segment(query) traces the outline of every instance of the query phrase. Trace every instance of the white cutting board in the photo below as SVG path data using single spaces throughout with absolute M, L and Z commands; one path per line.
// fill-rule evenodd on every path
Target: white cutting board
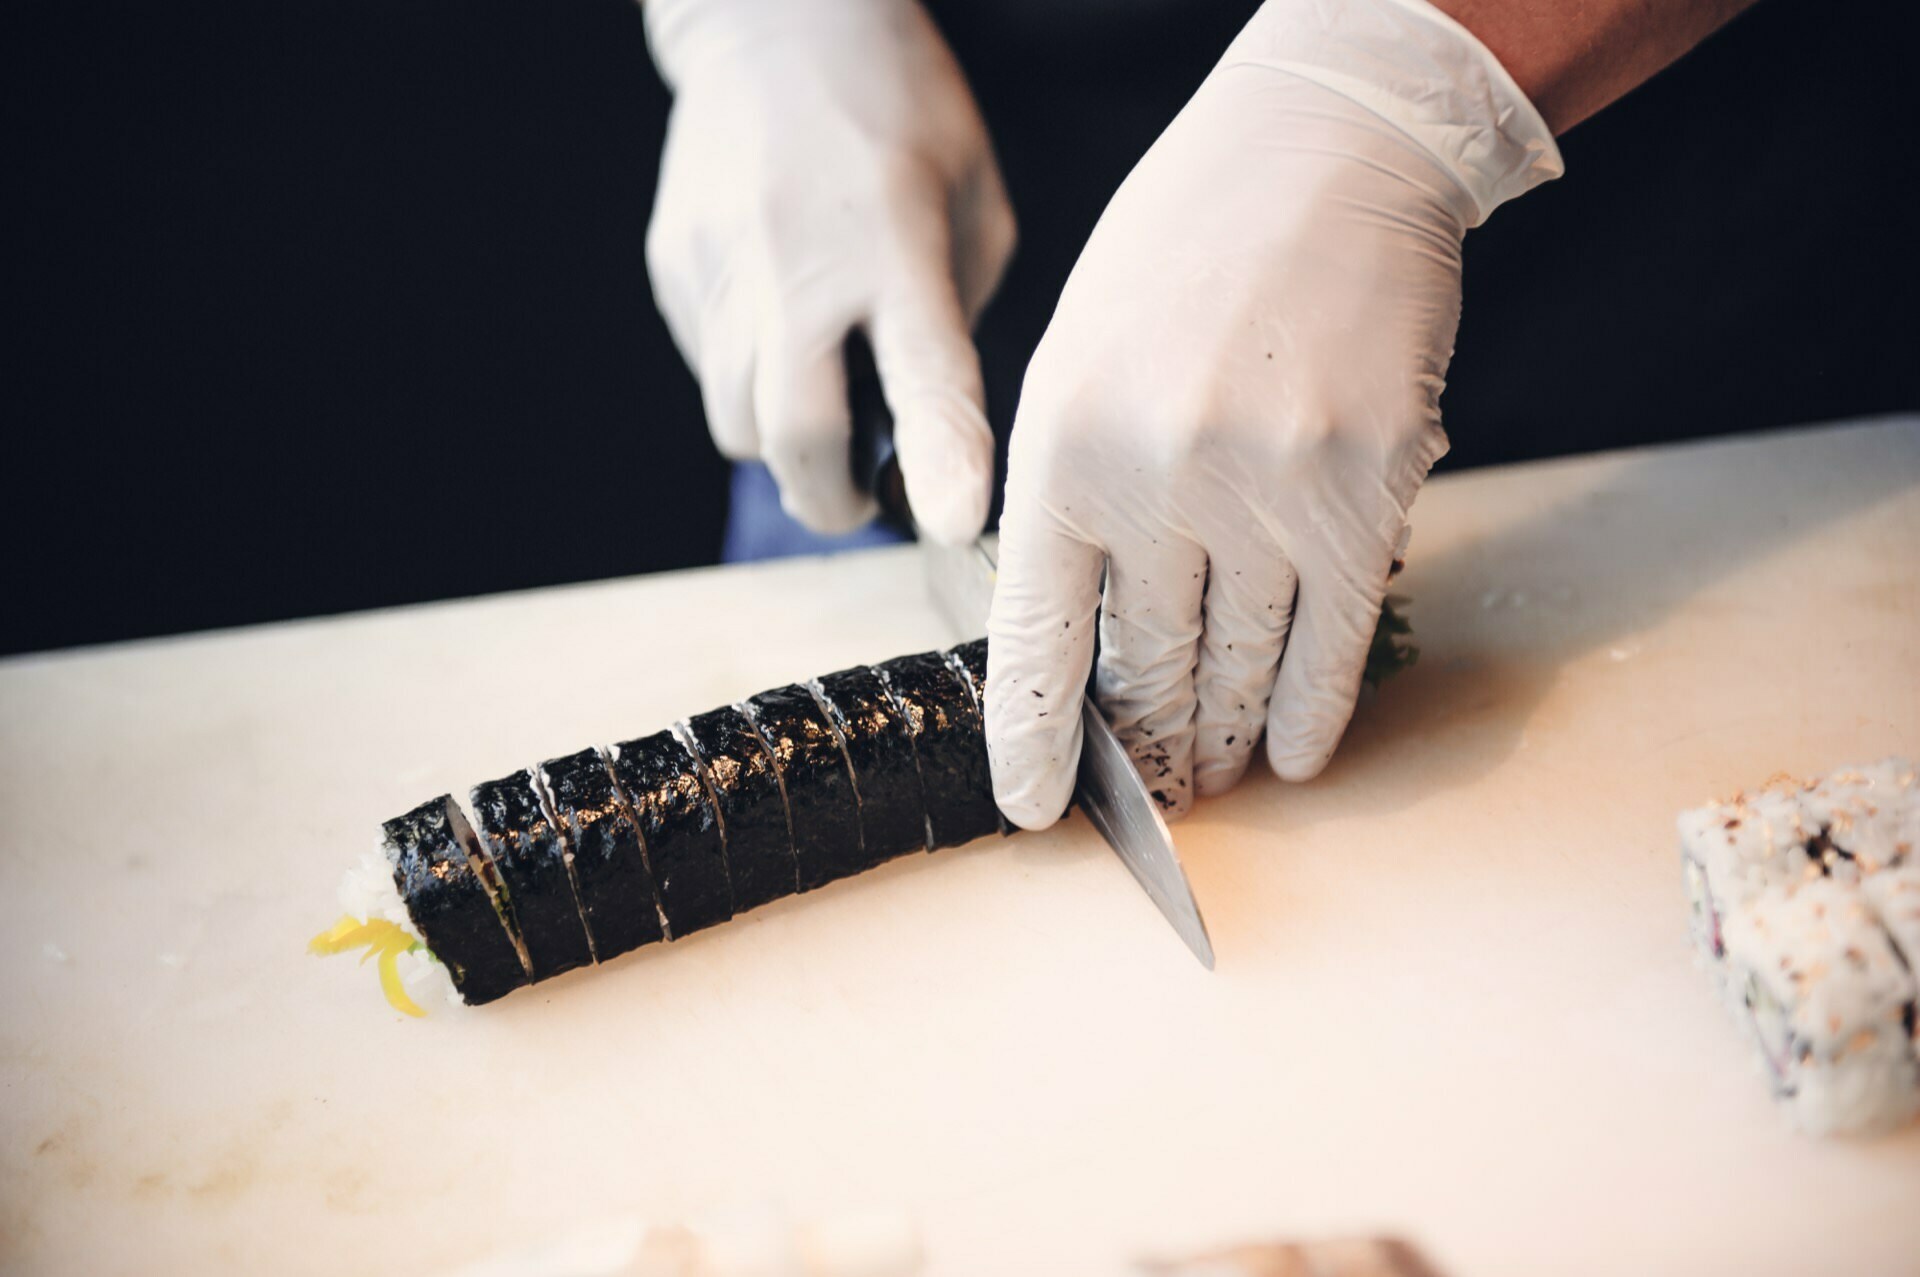
M 1368 704 L 1324 778 L 1291 788 L 1262 773 L 1176 830 L 1220 958 L 1204 973 L 1085 824 L 901 862 L 711 931 L 469 1012 L 408 1021 L 383 1005 L 372 971 L 304 955 L 304 940 L 334 918 L 334 881 L 388 814 L 546 756 L 630 736 L 783 681 L 950 641 L 923 595 L 911 550 L 687 573 L 0 663 L 0 990 L 4 991 L 0 1262 L 9 1272 L 430 1273 L 616 1214 L 675 1219 L 763 1204 L 800 1216 L 871 1206 L 913 1218 L 935 1274 L 1110 1273 L 1129 1258 L 1251 1239 L 1392 1231 L 1454 1274 L 1920 1272 L 1920 1128 L 1873 1142 L 1813 1143 L 1786 1130 L 1688 954 L 1671 819 L 1679 808 L 1769 777 L 1920 749 L 1920 419 L 1475 473 L 1434 483 L 1420 501 L 1406 592 L 1424 656 Z

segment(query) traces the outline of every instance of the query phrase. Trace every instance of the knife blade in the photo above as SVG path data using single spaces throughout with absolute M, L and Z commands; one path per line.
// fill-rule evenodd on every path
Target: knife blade
M 1216 965 L 1210 938 L 1164 818 L 1129 756 L 1090 696 L 1082 695 L 1083 742 L 1073 798 L 1199 961 L 1210 971 Z M 911 530 L 912 517 L 892 440 L 892 420 L 870 346 L 861 332 L 850 333 L 843 348 L 851 424 L 850 463 L 855 483 L 874 496 L 883 521 Z M 928 581 L 934 600 L 964 641 L 984 635 L 998 565 L 984 540 L 952 548 L 922 540 Z
M 1088 818 L 1200 962 L 1210 971 L 1216 965 L 1210 937 L 1164 818 L 1128 754 L 1091 697 L 1083 694 L 1081 708 L 1083 739 L 1074 798 Z M 993 553 L 983 541 L 952 547 L 922 542 L 928 584 L 937 606 L 964 639 L 984 634 L 997 566 Z

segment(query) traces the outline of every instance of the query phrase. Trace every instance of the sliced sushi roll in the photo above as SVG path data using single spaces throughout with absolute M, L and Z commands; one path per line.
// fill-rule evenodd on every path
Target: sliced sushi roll
M 600 750 L 590 748 L 540 764 L 539 778 L 573 850 L 573 868 L 586 927 L 597 959 L 602 962 L 664 937 L 653 879 L 635 822 Z
M 1723 932 L 1730 990 L 1738 995 L 1736 1008 L 1752 1030 L 1776 1095 L 1787 1104 L 1797 1124 L 1812 1133 L 1865 1133 L 1892 1128 L 1920 1112 L 1920 1073 L 1911 1044 L 1915 997 L 1914 979 L 1856 885 L 1819 876 L 1767 889 L 1725 918 Z
M 984 704 L 987 658 L 987 640 L 982 638 L 948 650 L 944 655 L 949 666 L 967 689 L 980 735 L 978 762 L 990 791 L 991 785 L 991 771 L 986 749 L 984 721 Z M 1003 814 L 998 813 L 996 804 L 996 815 L 999 829 L 1004 837 L 1013 831 Z
M 867 863 L 850 766 L 832 725 L 808 688 L 795 684 L 758 694 L 740 706 L 771 754 L 786 800 L 800 891 L 807 891 L 864 869 Z
M 610 753 L 614 774 L 635 818 L 654 878 L 669 935 L 677 939 L 730 918 L 735 911 L 715 803 L 699 773 L 696 760 L 676 734 L 665 731 L 615 745 Z
M 916 850 L 931 850 L 933 843 L 927 820 L 910 724 L 878 673 L 869 667 L 857 667 L 812 680 L 810 687 L 836 729 L 849 761 L 861 824 L 863 869 Z
M 473 788 L 478 833 L 448 795 L 384 824 L 384 859 L 370 855 L 342 883 L 343 916 L 308 945 L 314 953 L 377 955 L 383 988 L 395 1009 L 422 1015 L 411 993 L 452 992 L 468 1003 L 489 1002 L 514 988 L 663 939 L 685 936 L 767 902 L 844 877 L 910 851 L 960 845 L 1005 826 L 993 800 L 980 704 L 986 641 L 929 652 L 775 689 L 604 751 L 587 749 Z
M 932 848 L 959 846 L 1001 828 L 999 814 L 993 798 L 986 762 L 983 728 L 969 692 L 939 651 L 896 658 L 877 667 L 909 724 L 920 773 Z
M 383 850 L 415 931 L 447 970 L 460 997 L 471 1006 L 489 1002 L 531 981 L 530 963 L 485 871 L 485 852 L 464 813 L 450 795 L 443 795 L 383 824 Z
M 701 772 L 715 798 L 732 891 L 733 910 L 737 914 L 798 891 L 798 876 L 786 805 L 773 760 L 750 721 L 739 709 L 730 706 L 690 718 L 678 726 L 681 735 L 701 765 Z
M 523 769 L 509 776 L 475 786 L 470 796 L 475 822 L 511 900 L 514 918 L 526 949 L 533 979 L 539 981 L 594 961 L 573 879 L 572 857 L 561 829 L 550 813 L 531 771 Z

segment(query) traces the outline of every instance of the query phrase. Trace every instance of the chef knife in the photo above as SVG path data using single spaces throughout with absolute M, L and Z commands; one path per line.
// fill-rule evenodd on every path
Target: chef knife
M 1083 694 L 1080 706 L 1084 736 L 1073 798 L 1202 964 L 1212 970 L 1214 956 L 1207 929 L 1163 817 L 1134 764 L 1091 697 Z M 993 553 L 983 541 L 960 546 L 941 546 L 929 541 L 923 543 L 927 580 L 937 606 L 962 636 L 984 634 L 996 569 Z
M 1090 696 L 1082 695 L 1083 740 L 1074 799 L 1201 963 L 1213 970 L 1214 956 L 1207 929 L 1163 817 L 1128 754 Z M 891 437 L 891 419 L 869 345 L 860 334 L 850 335 L 844 351 L 852 424 L 851 462 L 856 482 L 876 497 L 883 520 L 909 530 L 913 522 Z M 923 543 L 928 584 L 937 606 L 965 640 L 985 633 L 997 562 L 983 540 L 952 548 L 927 541 Z

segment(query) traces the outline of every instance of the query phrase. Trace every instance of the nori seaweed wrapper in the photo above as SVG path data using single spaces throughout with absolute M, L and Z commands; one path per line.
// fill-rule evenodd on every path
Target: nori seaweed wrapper
M 604 961 L 664 937 L 652 877 L 637 828 L 615 783 L 605 757 L 595 748 L 541 763 L 541 772 L 555 812 L 567 832 L 574 854 L 573 867 L 583 913 L 598 961 Z
M 993 798 L 986 758 L 983 723 L 969 690 L 940 652 L 930 652 L 896 658 L 878 667 L 911 723 L 934 848 L 957 846 L 1000 829 L 1000 817 Z
M 859 813 L 849 766 L 832 725 L 806 686 L 795 684 L 758 694 L 742 706 L 772 755 L 784 791 L 789 815 L 800 890 L 806 891 L 866 868 Z
M 961 680 L 968 691 L 976 717 L 980 719 L 981 737 L 980 762 L 991 786 L 991 768 L 986 752 L 986 739 L 984 729 L 984 710 L 987 669 L 987 639 L 982 638 L 949 649 L 944 655 L 949 666 Z M 1012 828 L 1003 815 L 998 815 L 998 824 L 1001 834 L 1006 835 L 1012 833 Z
M 484 854 L 474 832 L 451 795 L 443 795 L 383 823 L 384 847 L 397 887 L 415 927 L 431 952 L 447 969 L 460 996 L 470 1005 L 484 1004 L 530 982 L 515 937 L 472 863 Z
M 664 731 L 613 746 L 613 771 L 637 821 L 671 936 L 676 939 L 729 919 L 734 911 L 717 811 L 692 755 L 675 733 Z
M 813 688 L 839 728 L 852 769 L 863 835 L 865 869 L 913 851 L 932 848 L 910 725 L 878 674 L 867 666 L 832 673 L 814 680 Z
M 475 821 L 500 876 L 536 982 L 593 962 L 593 954 L 569 870 L 565 837 L 549 817 L 531 772 L 523 769 L 507 777 L 475 786 L 469 795 Z
M 685 723 L 687 741 L 698 757 L 717 804 L 736 914 L 798 891 L 798 877 L 784 797 L 772 759 L 750 721 L 736 707 L 725 707 L 692 718 Z

